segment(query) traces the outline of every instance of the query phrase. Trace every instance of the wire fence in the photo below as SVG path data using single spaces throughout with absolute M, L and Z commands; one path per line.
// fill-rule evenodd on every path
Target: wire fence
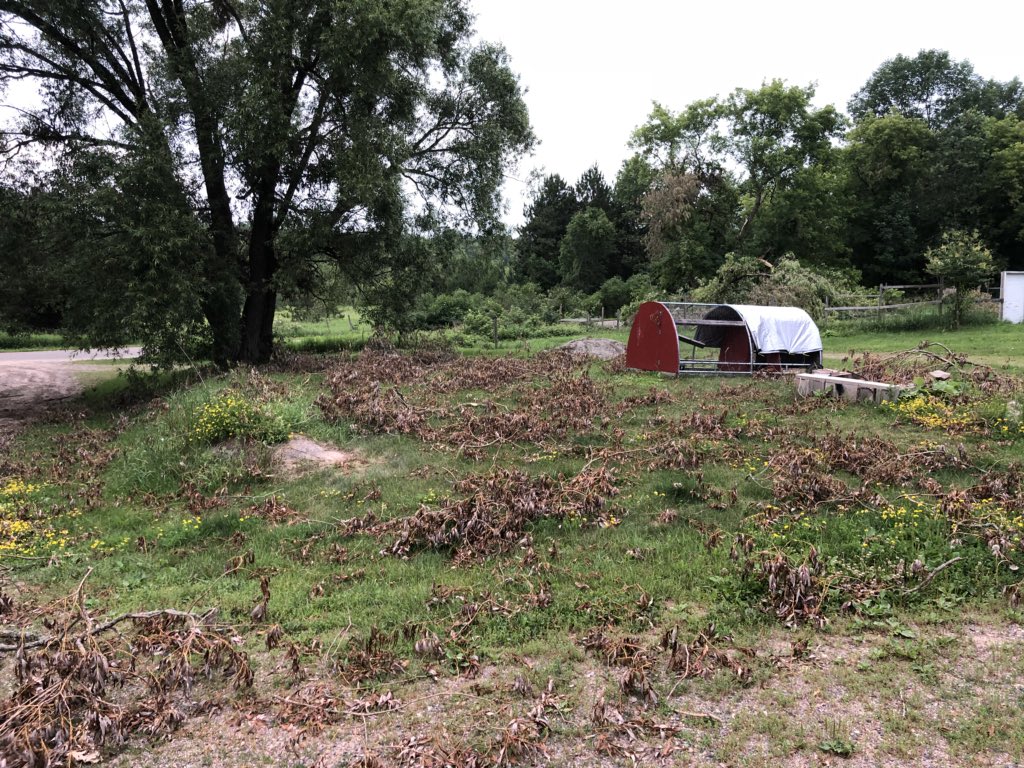
M 904 309 L 910 309 L 929 306 L 936 306 L 941 316 L 943 296 L 945 289 L 943 282 L 933 284 L 899 285 L 880 284 L 877 293 L 877 301 L 869 304 L 863 302 L 864 294 L 848 294 L 862 303 L 845 306 L 831 306 L 826 299 L 825 313 L 842 316 L 855 316 Z M 909 301 L 895 301 L 891 299 L 906 299 L 910 296 L 922 297 Z M 934 298 L 923 298 L 930 295 Z

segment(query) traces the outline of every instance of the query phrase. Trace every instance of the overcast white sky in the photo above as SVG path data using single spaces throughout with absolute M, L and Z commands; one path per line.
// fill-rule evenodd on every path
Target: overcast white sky
M 547 0 L 470 0 L 480 38 L 504 44 L 524 87 L 533 127 L 540 143 L 533 156 L 522 160 L 517 177 L 525 181 L 533 168 L 559 174 L 572 184 L 595 161 L 610 184 L 629 152 L 626 145 L 632 130 L 644 121 L 654 100 L 676 111 L 695 100 L 728 93 L 737 87 L 757 88 L 764 81 L 779 77 L 795 85 L 817 84 L 816 105 L 831 103 L 844 110 L 850 97 L 886 59 L 930 48 L 948 50 L 955 60 L 969 59 L 980 76 L 1002 80 L 1024 75 L 1024 4 L 1018 0 L 977 0 L 973 2 L 874 0 L 846 3 L 798 0 L 733 0 L 727 3 L 656 0 L 585 1 Z M 505 189 L 512 205 L 506 220 L 513 225 L 521 223 L 525 184 L 510 180 Z

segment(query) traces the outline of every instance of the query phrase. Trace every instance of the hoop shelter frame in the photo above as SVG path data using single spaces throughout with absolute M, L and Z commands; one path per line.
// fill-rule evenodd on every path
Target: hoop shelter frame
M 652 301 L 641 304 L 634 318 L 627 347 L 626 362 L 628 368 L 669 373 L 674 375 L 687 374 L 750 375 L 760 370 L 768 371 L 811 370 L 822 365 L 822 351 L 819 330 L 807 313 L 796 307 L 765 307 L 750 305 L 709 304 Z M 697 349 L 719 348 L 718 359 L 697 356 Z M 689 345 L 692 349 L 688 356 L 681 352 L 683 345 Z M 758 339 L 763 342 L 772 348 L 761 349 Z

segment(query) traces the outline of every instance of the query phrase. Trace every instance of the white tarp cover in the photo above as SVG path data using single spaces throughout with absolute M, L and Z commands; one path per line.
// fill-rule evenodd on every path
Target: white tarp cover
M 762 353 L 785 352 L 800 354 L 821 351 L 823 348 L 818 328 L 806 311 L 796 307 L 783 307 L 729 304 L 729 306 L 739 314 L 746 324 L 754 340 L 757 350 Z
M 792 354 L 803 354 L 822 351 L 822 344 L 820 334 L 816 324 L 804 310 L 796 307 L 784 307 L 730 304 L 716 306 L 705 315 L 705 319 L 728 319 L 737 315 L 744 321 L 755 343 L 756 351 L 761 353 L 788 352 Z M 715 337 L 719 335 L 714 327 L 698 327 L 697 339 L 717 346 Z

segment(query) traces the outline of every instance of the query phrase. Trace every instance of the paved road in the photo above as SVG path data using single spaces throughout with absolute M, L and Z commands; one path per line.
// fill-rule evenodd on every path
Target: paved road
M 141 353 L 141 347 L 129 347 L 115 351 L 101 350 L 89 350 L 85 351 L 65 350 L 36 351 L 22 352 L 0 352 L 0 364 L 9 363 L 56 363 L 79 362 L 94 360 L 128 359 L 138 357 Z

